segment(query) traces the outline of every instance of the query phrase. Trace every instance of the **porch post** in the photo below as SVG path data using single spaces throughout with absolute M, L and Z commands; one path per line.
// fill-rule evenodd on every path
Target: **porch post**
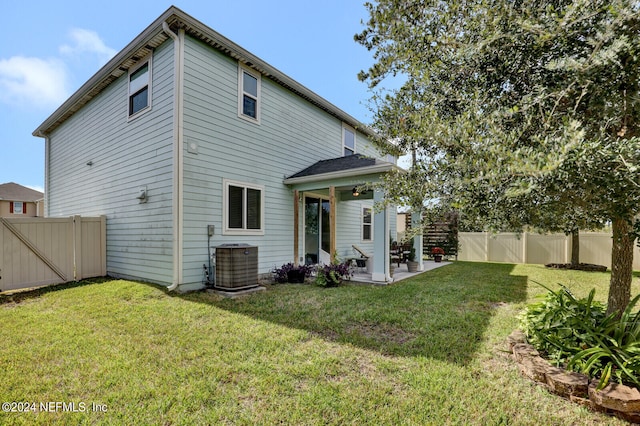
M 330 210 L 329 214 L 330 230 L 330 257 L 332 263 L 336 258 L 336 204 L 335 187 L 330 185 L 329 192 Z
M 413 237 L 413 247 L 416 253 L 416 260 L 418 263 L 418 271 L 424 271 L 423 254 L 423 232 L 420 232 L 420 234 Z M 411 218 L 411 225 L 414 229 L 420 226 L 422 212 L 416 212 L 412 211 Z
M 391 280 L 389 273 L 389 247 L 390 243 L 389 238 L 389 216 L 387 206 L 383 210 L 375 212 L 373 220 L 374 224 L 374 256 L 373 263 L 372 280 L 376 282 L 386 282 Z M 383 193 L 376 190 L 374 193 L 374 203 L 381 202 L 383 198 Z
M 296 266 L 298 266 L 299 250 L 299 191 L 294 189 L 293 198 L 293 211 L 294 215 L 293 222 L 293 242 L 294 264 Z

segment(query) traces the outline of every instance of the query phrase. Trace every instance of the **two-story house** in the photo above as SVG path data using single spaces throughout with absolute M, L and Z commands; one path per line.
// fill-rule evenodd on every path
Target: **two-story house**
M 286 262 L 327 263 L 333 257 L 353 256 L 353 244 L 373 254 L 373 278 L 384 283 L 388 278 L 389 239 L 395 232 L 395 211 L 373 211 L 373 199 L 383 199 L 380 193 L 356 194 L 353 189 L 397 167 L 378 153 L 369 139 L 376 135 L 356 119 L 244 49 L 175 7 L 171 7 L 114 57 L 35 130 L 33 135 L 45 138 L 45 207 L 47 216 L 107 215 L 107 271 L 110 276 L 147 280 L 185 291 L 203 287 L 203 266 L 208 264 L 210 247 L 228 243 L 245 243 L 259 248 L 259 273 L 266 274 Z

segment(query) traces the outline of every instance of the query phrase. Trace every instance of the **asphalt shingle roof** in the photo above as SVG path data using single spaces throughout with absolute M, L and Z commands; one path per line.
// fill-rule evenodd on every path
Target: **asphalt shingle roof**
M 359 168 L 375 166 L 377 164 L 376 159 L 359 154 L 355 154 L 353 155 L 319 161 L 295 174 L 288 177 L 288 179 L 322 174 L 350 170 Z
M 36 201 L 43 198 L 43 193 L 23 186 L 12 182 L 8 182 L 10 183 L 0 184 L 0 200 L 19 201 L 31 202 Z

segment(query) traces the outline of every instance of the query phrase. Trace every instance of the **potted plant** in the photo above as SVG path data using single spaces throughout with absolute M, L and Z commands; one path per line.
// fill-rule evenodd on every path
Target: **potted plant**
M 274 278 L 277 283 L 304 283 L 306 277 L 310 275 L 311 271 L 310 267 L 306 265 L 297 265 L 297 266 L 292 263 L 286 263 L 288 264 L 283 264 L 280 268 L 276 268 L 273 270 Z
M 416 258 L 416 252 L 415 247 L 411 247 L 408 255 L 407 262 L 407 267 L 409 272 L 417 272 L 419 264 L 420 263 L 415 260 Z
M 435 262 L 441 262 L 442 260 L 443 255 L 445 254 L 443 249 L 439 247 L 434 247 L 433 249 L 432 247 L 431 254 L 433 255 Z
M 344 279 L 349 278 L 351 274 L 348 261 L 343 263 L 334 263 L 318 267 L 316 277 L 315 284 L 322 287 L 334 287 L 340 285 Z

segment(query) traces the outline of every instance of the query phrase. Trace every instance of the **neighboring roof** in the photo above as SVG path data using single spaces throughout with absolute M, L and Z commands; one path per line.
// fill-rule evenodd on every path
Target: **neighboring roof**
M 8 182 L 10 183 L 0 184 L 0 200 L 19 201 L 30 202 L 34 202 L 39 200 L 43 198 L 44 193 L 23 186 L 12 182 Z
M 119 77 L 128 72 L 129 68 L 142 58 L 166 41 L 169 37 L 162 29 L 165 21 L 173 32 L 183 28 L 185 33 L 236 59 L 245 65 L 258 71 L 267 78 L 288 89 L 335 117 L 356 128 L 369 136 L 375 136 L 374 131 L 331 103 L 215 31 L 174 6 L 173 5 L 105 65 L 66 101 L 33 132 L 34 136 L 44 137 L 81 108 Z
M 308 167 L 284 179 L 284 184 L 292 184 L 317 181 L 339 177 L 358 176 L 370 174 L 387 172 L 393 169 L 400 169 L 394 164 L 360 154 L 353 155 L 319 161 Z

